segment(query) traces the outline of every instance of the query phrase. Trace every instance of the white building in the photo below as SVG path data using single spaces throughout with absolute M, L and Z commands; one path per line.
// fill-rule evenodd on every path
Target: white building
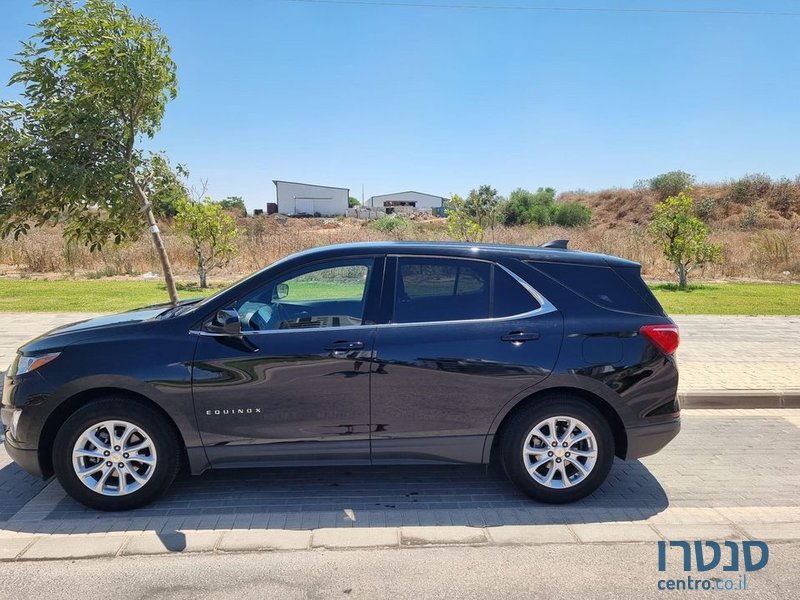
M 345 215 L 348 209 L 349 189 L 343 188 L 274 180 L 276 187 L 278 212 L 285 215 L 334 216 Z
M 412 191 L 396 193 L 373 196 L 369 200 L 367 205 L 371 208 L 390 208 L 405 207 L 405 209 L 430 211 L 432 209 L 441 208 L 448 199 L 443 197 L 436 196 L 429 194 Z

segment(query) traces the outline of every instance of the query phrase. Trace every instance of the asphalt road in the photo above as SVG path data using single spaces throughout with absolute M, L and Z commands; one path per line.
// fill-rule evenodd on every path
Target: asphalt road
M 461 600 L 493 598 L 639 598 L 689 595 L 694 598 L 706 598 L 725 593 L 718 591 L 669 592 L 657 590 L 659 579 L 686 576 L 680 569 L 658 573 L 656 543 L 608 545 L 544 545 L 528 547 L 455 547 L 353 551 L 313 551 L 249 554 L 174 556 L 0 564 L 0 597 L 20 599 L 37 598 L 59 599 L 124 597 L 128 600 L 147 599 L 219 598 L 237 600 L 275 598 L 457 598 Z M 800 544 L 771 544 L 769 562 L 764 569 L 748 574 L 746 590 L 731 592 L 739 598 L 791 598 L 800 582 Z M 740 579 L 737 573 L 710 572 L 689 574 L 697 576 Z

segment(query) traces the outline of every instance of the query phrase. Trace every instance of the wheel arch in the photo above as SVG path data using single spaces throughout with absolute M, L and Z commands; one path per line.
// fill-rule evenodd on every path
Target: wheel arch
M 610 425 L 614 439 L 616 456 L 622 458 L 626 457 L 628 441 L 626 430 L 622 419 L 615 409 L 603 398 L 587 390 L 566 386 L 558 386 L 536 391 L 524 397 L 517 402 L 503 415 L 494 433 L 491 437 L 491 443 L 486 445 L 484 452 L 484 463 L 495 462 L 498 456 L 501 439 L 507 426 L 522 409 L 533 404 L 544 401 L 549 396 L 561 394 L 575 397 L 590 404 L 600 412 Z
M 178 440 L 181 449 L 183 465 L 189 464 L 189 459 L 185 439 L 176 423 L 166 410 L 157 403 L 143 394 L 126 389 L 111 386 L 87 389 L 70 396 L 60 403 L 50 414 L 47 418 L 41 432 L 38 453 L 39 462 L 43 477 L 48 478 L 54 474 L 52 455 L 53 447 L 56 435 L 62 424 L 73 414 L 82 407 L 94 400 L 112 396 L 118 398 L 125 398 L 132 401 L 137 402 L 163 417 L 172 429 Z

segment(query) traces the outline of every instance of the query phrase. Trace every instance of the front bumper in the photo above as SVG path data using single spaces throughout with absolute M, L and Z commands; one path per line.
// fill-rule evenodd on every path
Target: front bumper
M 628 440 L 627 449 L 625 460 L 632 460 L 655 454 L 666 446 L 671 440 L 677 436 L 681 427 L 680 418 L 670 422 L 646 425 L 628 428 L 627 433 Z
M 5 449 L 11 459 L 24 470 L 33 475 L 40 478 L 43 477 L 37 449 L 23 449 L 16 446 L 6 437 L 4 443 Z
M 43 473 L 39 462 L 39 454 L 37 448 L 23 448 L 18 440 L 13 438 L 11 425 L 14 414 L 19 411 L 11 407 L 3 406 L 0 410 L 0 422 L 2 422 L 2 430 L 5 449 L 11 459 L 27 472 L 38 477 L 43 477 Z

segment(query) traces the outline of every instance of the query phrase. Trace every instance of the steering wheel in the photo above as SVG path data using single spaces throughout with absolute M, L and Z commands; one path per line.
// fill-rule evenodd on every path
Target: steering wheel
M 288 315 L 286 310 L 280 302 L 275 302 L 277 303 L 272 304 L 272 313 L 268 323 L 268 329 L 278 329 L 281 323 L 282 323 L 288 319 Z
M 271 305 L 264 305 L 253 312 L 249 318 L 247 323 L 249 328 L 256 331 L 265 330 L 269 328 L 269 322 L 271 319 L 273 312 Z M 267 317 L 263 316 L 262 311 L 267 313 Z

